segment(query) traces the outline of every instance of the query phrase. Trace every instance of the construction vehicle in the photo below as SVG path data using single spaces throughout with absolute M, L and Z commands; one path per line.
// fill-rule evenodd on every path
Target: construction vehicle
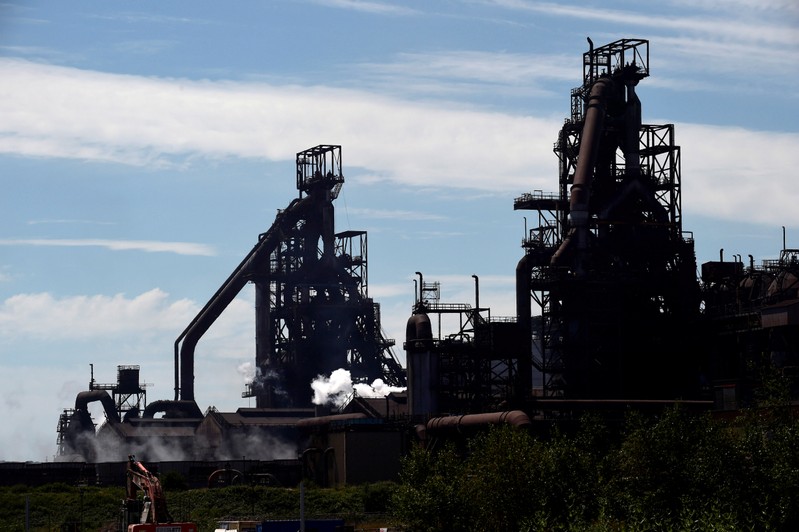
M 198 524 L 186 522 L 174 522 L 168 511 L 164 494 L 159 479 L 132 455 L 129 455 L 126 478 L 126 497 L 123 502 L 123 520 L 127 527 L 127 532 L 198 532 Z M 143 498 L 139 499 L 139 491 L 143 492 Z

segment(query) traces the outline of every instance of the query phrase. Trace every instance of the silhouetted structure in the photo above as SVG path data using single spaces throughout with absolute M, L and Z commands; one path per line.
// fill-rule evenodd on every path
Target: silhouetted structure
M 644 124 L 636 86 L 649 75 L 649 41 L 625 38 L 597 48 L 590 41 L 583 59 L 583 83 L 571 91 L 571 109 L 553 147 L 559 162 L 558 190 L 550 195 L 537 190 L 514 199 L 514 209 L 534 212 L 533 228 L 525 228 L 522 257 L 516 266 L 516 316 L 500 317 L 480 305 L 479 279 L 475 274 L 475 303 L 443 303 L 438 282 L 429 282 L 417 271 L 415 299 L 406 329 L 407 377 L 381 330 L 379 305 L 368 296 L 366 232 L 335 232 L 333 203 L 343 183 L 340 146 L 320 145 L 296 154 L 298 197 L 278 213 L 274 223 L 175 342 L 175 398 L 123 409 L 118 393 L 141 394 L 137 378 L 120 378 L 113 398 L 93 382 L 59 421 L 59 452 L 94 460 L 98 449 L 119 447 L 121 459 L 154 441 L 187 456 L 208 460 L 269 452 L 279 447 L 293 448 L 304 474 L 325 485 L 372 480 L 398 468 L 398 455 L 412 442 L 461 436 L 491 424 L 506 423 L 523 428 L 576 418 L 575 414 L 591 408 L 619 417 L 628 407 L 659 410 L 675 403 L 702 410 L 736 409 L 749 404 L 764 368 L 794 379 L 799 370 L 799 250 L 783 248 L 779 259 L 745 267 L 739 256 L 703 264 L 698 280 L 693 238 L 682 226 L 680 151 L 672 124 Z M 199 340 L 241 290 L 250 281 L 256 288 L 256 377 L 242 395 L 256 398 L 256 408 L 242 408 L 234 413 L 200 412 L 194 394 L 194 350 Z M 339 368 L 349 370 L 355 382 L 368 383 L 377 378 L 408 390 L 379 399 L 354 398 L 340 411 L 312 410 L 310 382 Z M 96 437 L 87 404 L 101 400 L 109 423 Z

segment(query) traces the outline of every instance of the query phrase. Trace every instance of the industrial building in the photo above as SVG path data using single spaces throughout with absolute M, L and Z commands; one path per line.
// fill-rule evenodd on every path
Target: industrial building
M 625 407 L 660 408 L 679 402 L 696 409 L 732 410 L 745 406 L 757 384 L 759 364 L 768 363 L 792 378 L 799 365 L 799 250 L 783 249 L 779 260 L 744 264 L 739 257 L 703 264 L 698 278 L 693 236 L 683 228 L 680 151 L 673 124 L 646 124 L 636 86 L 650 75 L 649 41 L 625 38 L 596 48 L 589 38 L 580 85 L 570 92 L 571 110 L 553 144 L 559 167 L 555 193 L 535 191 L 517 197 L 511 208 L 533 213 L 516 269 L 516 316 L 497 317 L 479 303 L 479 278 L 475 276 L 475 302 L 442 303 L 439 284 L 418 272 L 404 343 L 408 368 L 402 368 L 380 326 L 380 306 L 368 294 L 367 235 L 365 231 L 334 231 L 334 201 L 344 183 L 341 145 L 321 145 L 299 152 L 296 158 L 297 197 L 288 205 L 174 343 L 174 398 L 147 403 L 145 387 L 138 382 L 139 366 L 120 366 L 116 385 L 91 384 L 61 416 L 58 426 L 58 450 L 62 460 L 123 461 L 133 452 L 143 460 L 217 461 L 247 456 L 255 460 L 294 460 L 305 476 L 324 486 L 396 478 L 400 458 L 409 448 L 500 422 L 528 427 L 570 418 L 585 409 L 619 413 Z M 194 350 L 201 337 L 248 282 L 255 286 L 255 361 L 258 374 L 241 396 L 255 398 L 256 408 L 241 408 L 233 413 L 200 410 L 194 394 Z M 311 403 L 308 391 L 311 380 L 340 368 L 350 371 L 354 382 L 369 383 L 375 379 L 408 390 L 379 399 L 354 397 L 340 410 L 321 409 Z M 98 432 L 88 410 L 88 403 L 101 401 L 107 419 Z M 442 323 L 458 325 L 452 330 L 442 330 Z

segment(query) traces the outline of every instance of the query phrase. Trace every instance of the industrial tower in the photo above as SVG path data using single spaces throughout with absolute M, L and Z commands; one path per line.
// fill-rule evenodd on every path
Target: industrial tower
M 350 370 L 354 382 L 368 382 L 381 377 L 388 385 L 405 386 L 405 373 L 391 350 L 393 342 L 385 338 L 381 327 L 379 305 L 368 296 L 367 254 L 366 231 L 335 232 L 333 204 L 344 182 L 341 159 L 341 146 L 319 145 L 296 154 L 296 181 L 299 197 L 278 213 L 272 226 L 258 238 L 256 245 L 176 341 L 176 400 L 193 402 L 194 347 L 199 339 L 218 316 L 248 282 L 255 284 L 256 310 L 256 376 L 241 396 L 256 398 L 256 408 L 311 407 L 312 392 L 310 386 L 314 379 L 340 368 Z
M 675 145 L 673 124 L 651 125 L 641 122 L 641 103 L 636 93 L 637 84 L 649 75 L 649 42 L 642 39 L 622 39 L 595 49 L 589 38 L 590 49 L 583 56 L 583 83 L 571 92 L 571 113 L 564 123 L 553 148 L 559 159 L 559 189 L 557 194 L 532 193 L 516 198 L 514 208 L 537 211 L 538 224 L 530 230 L 523 244 L 525 254 L 517 266 L 517 312 L 521 326 L 528 327 L 536 345 L 533 364 L 544 376 L 543 395 L 599 399 L 660 398 L 688 397 L 696 394 L 702 362 L 690 345 L 691 329 L 700 312 L 693 239 L 682 230 L 679 146 Z M 533 307 L 541 314 L 533 317 Z

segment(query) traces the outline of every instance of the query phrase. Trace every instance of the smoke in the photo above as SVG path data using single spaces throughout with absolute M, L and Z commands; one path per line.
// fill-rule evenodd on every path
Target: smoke
M 362 397 L 384 397 L 390 393 L 405 391 L 406 388 L 389 386 L 380 378 L 375 379 L 371 385 L 364 383 L 353 383 L 350 371 L 342 368 L 334 370 L 328 378 L 320 374 L 311 384 L 313 395 L 312 403 L 316 405 L 330 405 L 340 410 L 345 407 L 351 398 L 355 395 Z
M 245 386 L 254 393 L 263 393 L 270 389 L 275 399 L 279 400 L 288 401 L 288 393 L 282 386 L 283 380 L 279 373 L 275 370 L 258 367 L 252 362 L 244 362 L 237 367 L 237 372 L 242 376 Z
M 229 460 L 240 459 L 245 455 L 248 459 L 269 461 L 274 460 L 296 459 L 299 451 L 293 439 L 291 430 L 274 426 L 229 427 L 221 438 L 210 437 L 207 431 L 192 426 L 165 428 L 157 421 L 149 426 L 138 426 L 135 430 L 135 436 L 124 435 L 132 430 L 124 423 L 104 423 L 95 431 L 84 421 L 84 428 L 74 427 L 69 429 L 68 439 L 65 443 L 65 453 L 56 459 L 60 462 L 82 461 L 99 463 L 125 461 L 131 453 L 140 460 L 148 462 L 160 462 L 210 460 Z
M 256 368 L 254 363 L 249 361 L 241 364 L 237 367 L 237 371 L 242 377 L 245 384 L 251 384 L 255 378 L 256 374 Z
M 316 405 L 332 405 L 339 409 L 344 407 L 348 402 L 353 393 L 353 388 L 350 371 L 343 369 L 338 369 L 333 371 L 329 378 L 319 374 L 316 379 L 310 384 L 313 391 L 313 397 L 312 402 Z

